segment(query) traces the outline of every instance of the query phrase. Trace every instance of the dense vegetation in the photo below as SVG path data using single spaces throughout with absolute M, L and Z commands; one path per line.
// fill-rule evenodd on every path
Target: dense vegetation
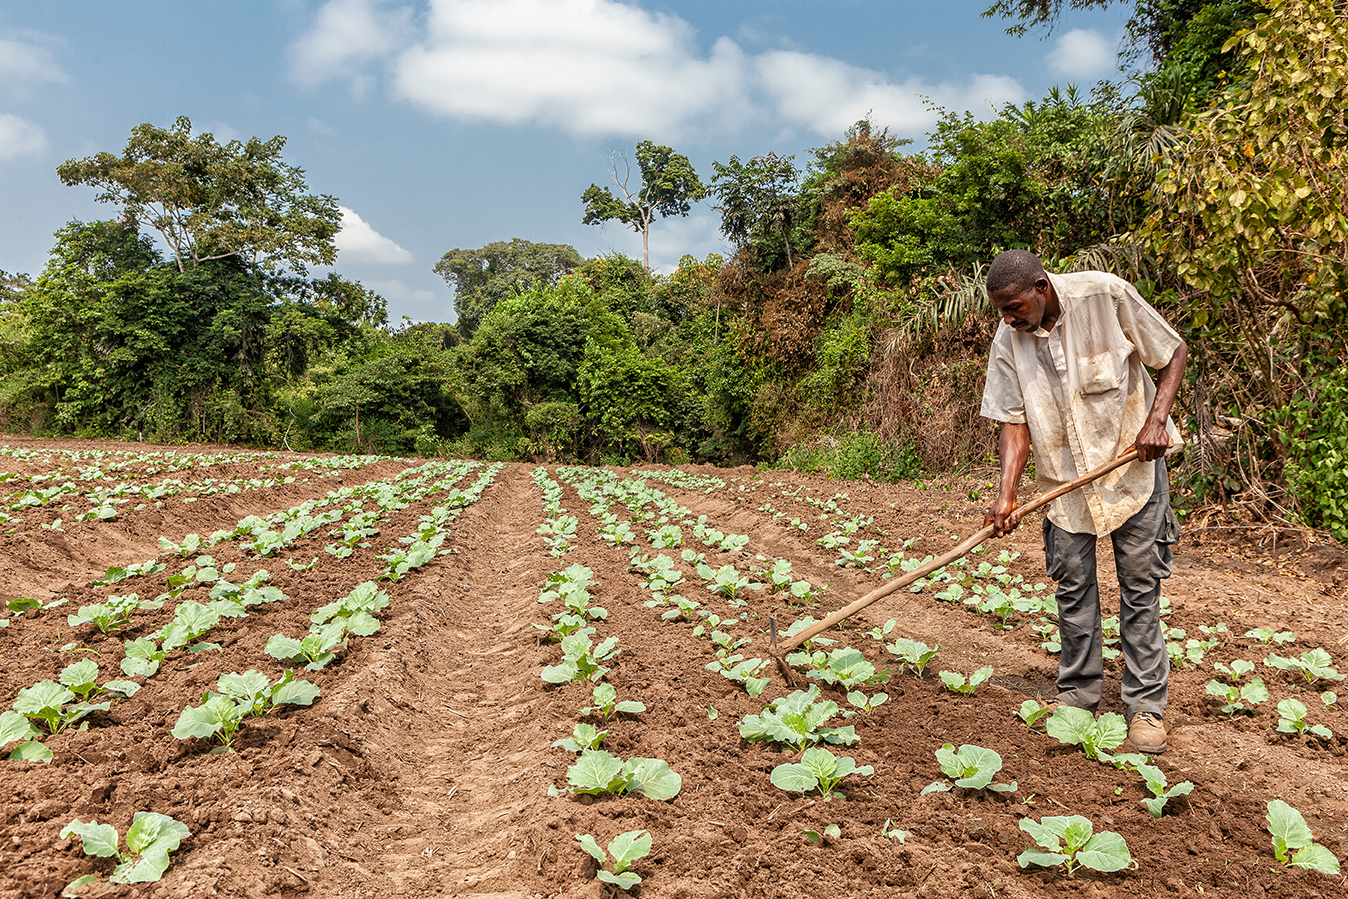
M 1296 517 L 1348 537 L 1348 378 L 1342 365 L 1348 264 L 1348 194 L 1341 166 L 1348 130 L 1340 99 L 1348 79 L 1348 15 L 1342 4 L 1302 0 L 1137 0 L 1130 36 L 1138 72 L 1128 83 L 1053 90 L 1042 100 L 1007 106 L 991 121 L 945 113 L 920 153 L 865 120 L 803 161 L 774 154 L 716 164 L 705 185 L 683 155 L 644 141 L 637 147 L 642 186 L 615 179 L 624 198 L 592 185 L 583 198 L 586 221 L 620 220 L 647 236 L 653 220 L 708 197 L 736 249 L 731 258 L 684 259 L 673 275 L 654 276 L 639 262 L 618 255 L 584 260 L 569 246 L 514 240 L 448 251 L 436 267 L 454 291 L 459 323 L 389 328 L 381 298 L 336 274 L 311 280 L 306 266 L 332 262 L 337 201 L 309 193 L 302 171 L 280 161 L 284 138 L 220 145 L 182 119 L 171 129 L 137 126 L 124 153 L 68 162 L 58 172 L 67 184 L 96 186 L 121 217 L 62 228 L 45 269 L 34 277 L 0 275 L 0 407 L 11 429 L 166 441 L 213 440 L 308 449 L 399 451 L 514 459 L 775 461 L 889 478 L 986 458 L 994 433 L 976 414 L 991 326 L 981 282 L 984 265 L 1002 248 L 1029 247 L 1053 269 L 1107 268 L 1137 282 L 1189 339 L 1192 361 L 1178 417 L 1195 438 L 1179 471 L 1196 501 L 1241 502 L 1258 515 Z M 1019 30 L 1051 23 L 1062 5 L 1104 5 L 1110 0 L 1003 0 L 993 7 Z M 156 230 L 174 255 L 165 259 L 140 229 Z

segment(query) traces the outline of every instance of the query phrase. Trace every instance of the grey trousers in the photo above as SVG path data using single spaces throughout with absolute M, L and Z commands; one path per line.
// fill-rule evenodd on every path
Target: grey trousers
M 1146 505 L 1111 534 L 1120 591 L 1120 639 L 1125 666 L 1120 693 L 1129 719 L 1138 712 L 1150 712 L 1163 717 L 1167 702 L 1170 665 L 1159 615 L 1160 581 L 1172 573 L 1171 545 L 1179 538 L 1179 526 L 1169 501 L 1168 473 L 1164 460 L 1157 460 L 1155 488 Z M 1096 535 L 1070 533 L 1052 524 L 1046 517 L 1043 530 L 1048 575 L 1057 582 L 1056 599 L 1058 604 L 1061 649 L 1057 699 L 1064 704 L 1095 711 L 1101 699 L 1103 683 L 1103 642 L 1096 560 Z

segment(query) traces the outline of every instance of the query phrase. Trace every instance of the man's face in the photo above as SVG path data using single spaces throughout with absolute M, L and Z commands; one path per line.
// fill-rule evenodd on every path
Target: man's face
M 1047 279 L 1041 278 L 1031 286 L 1018 292 L 1013 289 L 997 291 L 990 294 L 989 299 L 1004 322 L 1018 332 L 1033 332 L 1039 329 L 1044 321 L 1051 297 L 1051 288 Z

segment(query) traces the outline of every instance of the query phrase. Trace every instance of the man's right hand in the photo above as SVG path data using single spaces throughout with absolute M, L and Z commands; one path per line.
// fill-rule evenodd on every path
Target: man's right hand
M 1018 526 L 1019 520 L 1013 514 L 1017 507 L 1015 496 L 999 496 L 997 500 L 985 515 L 985 527 L 990 525 L 994 527 L 994 536 L 1002 537 L 1008 534 Z

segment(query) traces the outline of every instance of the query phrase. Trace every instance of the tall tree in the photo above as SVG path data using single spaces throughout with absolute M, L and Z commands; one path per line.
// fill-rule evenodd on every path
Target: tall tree
M 641 141 L 636 145 L 635 154 L 642 184 L 636 189 L 629 188 L 631 166 L 624 156 L 615 155 L 611 157 L 610 177 L 623 198 L 618 197 L 608 188 L 593 184 L 581 195 L 585 206 L 584 224 L 593 225 L 615 220 L 627 225 L 643 237 L 643 263 L 649 272 L 649 230 L 655 217 L 687 216 L 692 204 L 704 198 L 708 193 L 687 157 L 674 152 L 671 148 L 648 141 Z M 623 172 L 619 177 L 620 159 Z
M 767 272 L 778 268 L 783 258 L 788 268 L 793 267 L 792 240 L 794 231 L 805 211 L 799 197 L 798 176 L 793 157 L 768 153 L 743 163 L 733 154 L 727 164 L 715 163 L 711 191 L 717 199 L 722 217 L 721 233 L 741 248 L 752 248 L 758 266 Z
M 304 276 L 308 264 L 332 264 L 337 256 L 334 241 L 341 217 L 333 196 L 308 194 L 303 170 L 280 160 L 286 138 L 278 135 L 265 142 L 257 138 L 220 144 L 209 132 L 193 136 L 190 119 L 180 116 L 170 130 L 144 124 L 135 127 L 121 157 L 105 152 L 80 160 L 69 160 L 57 168 L 59 177 L 67 186 L 86 185 L 99 189 L 98 201 L 120 205 L 126 221 L 154 228 L 173 252 L 180 272 L 210 260 L 239 255 L 268 269 L 289 268 Z
M 469 339 L 500 300 L 543 286 L 551 286 L 582 263 L 580 254 L 570 245 L 534 243 L 517 237 L 508 242 L 498 241 L 474 250 L 454 249 L 444 254 L 434 268 L 454 290 L 458 327 L 463 339 Z

